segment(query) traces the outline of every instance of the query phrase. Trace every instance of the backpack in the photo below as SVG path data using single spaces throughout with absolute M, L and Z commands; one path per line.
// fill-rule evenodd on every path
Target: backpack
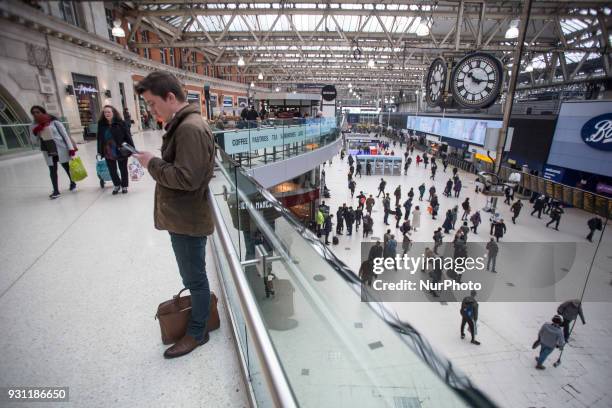
M 339 244 L 339 240 L 337 236 L 334 236 L 332 239 L 332 243 L 333 245 L 337 245 Z

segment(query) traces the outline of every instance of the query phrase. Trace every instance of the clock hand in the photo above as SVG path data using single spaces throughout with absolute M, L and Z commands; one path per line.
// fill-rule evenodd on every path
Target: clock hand
M 477 77 L 472 74 L 472 72 L 469 72 L 467 76 L 471 79 L 477 84 L 488 81 L 486 79 L 482 79 Z

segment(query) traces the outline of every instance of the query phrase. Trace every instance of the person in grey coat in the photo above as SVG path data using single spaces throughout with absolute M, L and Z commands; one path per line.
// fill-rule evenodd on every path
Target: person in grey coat
M 495 269 L 496 262 L 496 258 L 499 250 L 498 245 L 492 237 L 489 242 L 488 242 L 486 246 L 487 254 L 487 265 L 486 269 L 489 270 L 494 273 L 498 273 Z
M 544 323 L 539 332 L 538 339 L 533 345 L 534 350 L 540 344 L 540 353 L 538 357 L 534 357 L 537 363 L 536 368 L 541 370 L 545 369 L 543 363 L 550 354 L 551 354 L 555 347 L 563 348 L 565 344 L 563 333 L 561 327 L 563 320 L 561 316 L 555 315 L 552 319 L 552 323 Z
M 557 312 L 563 319 L 563 330 L 565 342 L 568 342 L 571 333 L 570 330 L 571 323 L 576 320 L 579 315 L 583 324 L 586 324 L 583 312 L 581 305 L 581 301 L 579 299 L 567 300 L 569 301 L 564 302 L 558 307 Z

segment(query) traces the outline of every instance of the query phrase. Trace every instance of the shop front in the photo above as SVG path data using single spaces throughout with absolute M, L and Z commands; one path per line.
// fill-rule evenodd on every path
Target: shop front
M 73 73 L 72 75 L 73 83 L 73 87 L 80 119 L 80 123 L 83 128 L 83 134 L 85 138 L 95 138 L 97 121 L 100 114 L 100 96 L 98 88 L 98 82 L 96 77 Z

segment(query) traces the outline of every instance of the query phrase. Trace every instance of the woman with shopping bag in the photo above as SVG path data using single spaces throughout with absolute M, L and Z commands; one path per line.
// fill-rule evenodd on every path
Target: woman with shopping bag
M 134 147 L 134 143 L 130 134 L 119 112 L 112 105 L 105 105 L 98 122 L 97 142 L 98 146 L 98 154 L 105 158 L 114 187 L 112 193 L 114 195 L 118 194 L 120 190 L 125 195 L 128 191 L 129 180 L 128 167 L 128 157 L 132 154 L 121 146 L 124 142 Z
M 48 114 L 44 108 L 40 106 L 33 106 L 30 111 L 34 121 L 31 127 L 32 134 L 39 140 L 42 151 L 49 169 L 53 190 L 49 197 L 51 199 L 55 199 L 60 197 L 58 182 L 58 163 L 60 163 L 66 172 L 70 181 L 70 191 L 76 190 L 76 182 L 71 178 L 69 164 L 70 158 L 74 156 L 77 149 L 76 145 L 71 139 L 63 125 L 55 116 Z

